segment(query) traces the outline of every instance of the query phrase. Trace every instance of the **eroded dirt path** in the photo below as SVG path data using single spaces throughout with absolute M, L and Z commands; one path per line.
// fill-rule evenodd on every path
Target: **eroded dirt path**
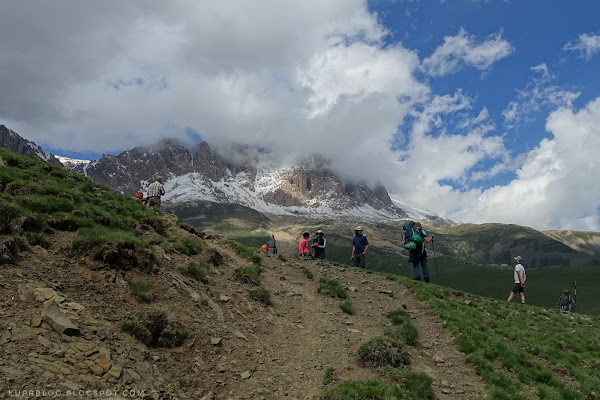
M 386 316 L 389 312 L 402 308 L 408 311 L 420 334 L 419 345 L 408 349 L 412 357 L 411 369 L 425 373 L 433 379 L 433 390 L 437 399 L 485 399 L 481 391 L 484 384 L 454 345 L 450 334 L 444 330 L 438 319 L 401 284 L 388 280 L 381 276 L 312 260 L 287 259 L 283 261 L 276 256 L 265 255 L 262 286 L 270 291 L 274 302 L 271 314 L 268 318 L 268 333 L 262 338 L 260 366 L 250 380 L 243 382 L 247 389 L 268 398 L 309 399 L 328 388 L 322 384 L 327 368 L 334 368 L 334 385 L 347 380 L 378 378 L 376 370 L 362 366 L 357 356 L 360 345 L 377 336 L 382 335 L 390 323 Z M 356 315 L 344 314 L 339 306 L 340 300 L 317 293 L 320 277 L 335 278 L 350 288 L 349 299 L 356 307 Z M 234 253 L 227 252 L 237 262 L 245 262 Z M 313 273 L 314 279 L 306 277 L 305 268 Z

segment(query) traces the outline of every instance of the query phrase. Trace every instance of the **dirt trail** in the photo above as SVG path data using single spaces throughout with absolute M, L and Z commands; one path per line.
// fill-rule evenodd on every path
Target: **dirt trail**
M 389 312 L 402 308 L 408 311 L 420 334 L 419 345 L 409 349 L 412 357 L 411 367 L 416 371 L 423 372 L 433 378 L 433 389 L 437 399 L 484 399 L 480 389 L 485 385 L 464 359 L 464 355 L 456 350 L 451 337 L 442 327 L 439 321 L 402 285 L 379 276 L 318 261 L 290 259 L 283 262 L 276 256 L 264 255 L 263 262 L 265 269 L 262 285 L 272 293 L 274 305 L 269 332 L 263 339 L 265 355 L 264 369 L 258 371 L 253 378 L 256 384 L 269 389 L 266 398 L 310 399 L 324 390 L 323 380 L 326 368 L 334 368 L 335 384 L 348 380 L 377 378 L 375 369 L 363 367 L 356 354 L 361 344 L 383 333 L 390 322 L 386 316 Z M 349 299 L 356 307 L 356 315 L 344 314 L 339 306 L 340 300 L 317 293 L 320 277 L 335 278 L 350 288 Z M 311 280 L 307 277 L 304 269 L 311 271 L 315 277 Z M 238 262 L 244 262 L 237 255 L 227 252 Z
M 2 267 L 0 274 L 0 398 L 7 398 L 11 389 L 112 390 L 111 399 L 121 398 L 113 394 L 134 390 L 144 392 L 143 396 L 126 398 L 227 400 L 232 399 L 308 399 L 343 381 L 377 378 L 376 370 L 362 366 L 356 354 L 363 343 L 383 333 L 390 323 L 385 314 L 401 308 L 409 311 L 420 334 L 419 345 L 408 349 L 412 357 L 411 368 L 431 376 L 436 399 L 482 399 L 483 383 L 452 343 L 452 339 L 433 315 L 400 284 L 381 276 L 317 261 L 285 260 L 273 255 L 262 254 L 264 268 L 262 286 L 271 293 L 273 305 L 266 307 L 252 300 L 249 292 L 253 288 L 233 278 L 234 269 L 251 262 L 236 253 L 223 238 L 205 239 L 205 252 L 191 258 L 169 248 L 154 247 L 160 272 L 151 274 L 136 270 L 116 271 L 84 255 L 73 257 L 68 249 L 75 234 L 58 232 L 53 235 L 53 246 L 47 250 L 37 248 L 23 253 L 19 265 Z M 189 332 L 189 337 L 182 347 L 170 349 L 146 347 L 120 328 L 130 315 L 140 312 L 147 313 L 157 309 L 166 310 L 171 319 Z M 39 318 L 50 298 L 54 299 L 65 313 L 81 330 L 81 336 L 61 335 Z M 355 316 L 342 313 L 339 300 L 318 293 L 319 279 L 324 276 L 337 279 L 349 288 L 348 295 L 356 310 Z M 211 248 L 225 254 L 225 260 L 214 267 L 204 283 L 182 274 L 180 268 L 196 261 L 207 261 Z M 126 283 L 133 280 L 152 281 L 154 300 L 148 303 L 138 302 Z M 176 243 L 191 234 L 173 227 L 169 235 Z M 327 386 L 323 382 L 327 368 L 334 368 L 334 381 Z M 306 277 L 305 268 L 313 273 L 314 279 Z

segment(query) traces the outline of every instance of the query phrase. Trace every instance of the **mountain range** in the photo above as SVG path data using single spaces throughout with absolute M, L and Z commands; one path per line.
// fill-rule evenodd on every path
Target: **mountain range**
M 189 147 L 176 139 L 164 139 L 151 146 L 134 148 L 116 155 L 103 155 L 100 159 L 87 163 L 73 163 L 72 170 L 83 174 L 124 194 L 132 194 L 145 189 L 158 176 L 164 177 L 166 193 L 162 201 L 173 203 L 181 203 L 193 201 L 208 201 L 244 205 L 265 214 L 316 217 L 330 217 L 343 216 L 366 220 L 399 219 L 408 217 L 432 220 L 447 224 L 452 222 L 421 208 L 398 196 L 391 196 L 383 185 L 377 184 L 371 187 L 362 183 L 344 182 L 328 168 L 326 161 L 315 157 L 305 160 L 297 165 L 273 167 L 269 153 L 261 152 L 257 158 L 254 149 L 239 147 L 233 150 L 235 154 L 229 160 L 222 157 L 205 141 Z
M 363 224 L 383 247 L 389 247 L 393 258 L 402 253 L 403 246 L 398 240 L 402 221 L 406 219 L 422 220 L 439 239 L 437 246 L 438 253 L 457 260 L 485 265 L 509 264 L 511 255 L 516 252 L 527 257 L 530 267 L 542 267 L 552 265 L 596 265 L 600 256 L 600 234 L 565 231 L 539 232 L 531 228 L 500 224 L 462 225 L 437 215 L 387 191 L 383 185 L 368 186 L 361 183 L 344 182 L 328 168 L 327 161 L 316 157 L 308 158 L 295 165 L 278 166 L 267 151 L 239 146 L 225 159 L 207 143 L 203 142 L 188 146 L 176 139 L 164 139 L 154 145 L 134 148 L 116 155 L 104 155 L 95 161 L 73 160 L 46 153 L 34 143 L 22 138 L 11 130 L 0 124 L 0 144 L 9 150 L 38 157 L 55 165 L 63 165 L 123 194 L 132 196 L 139 190 L 144 190 L 158 176 L 163 176 L 167 194 L 163 198 L 165 207 L 190 223 L 204 230 L 208 221 L 221 232 L 228 229 L 239 230 L 239 220 L 253 221 L 244 228 L 285 231 L 292 249 L 299 229 L 311 227 L 339 233 L 339 239 L 329 236 L 332 245 L 339 243 L 340 249 L 345 246 L 344 232 L 351 232 L 355 223 Z M 218 226 L 213 219 L 215 210 L 219 211 Z M 345 260 L 345 254 L 339 261 Z

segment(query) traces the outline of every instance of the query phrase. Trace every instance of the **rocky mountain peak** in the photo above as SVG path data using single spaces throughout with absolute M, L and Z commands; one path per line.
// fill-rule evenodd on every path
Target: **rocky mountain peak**
M 64 166 L 54 155 L 45 152 L 35 143 L 25 139 L 15 132 L 0 124 L 0 147 L 21 154 L 37 157 L 58 166 Z

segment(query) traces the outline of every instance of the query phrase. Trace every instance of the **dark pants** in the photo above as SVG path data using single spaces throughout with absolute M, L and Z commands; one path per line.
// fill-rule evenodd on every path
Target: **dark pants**
M 429 277 L 427 263 L 427 258 L 426 256 L 419 260 L 413 262 L 414 270 L 414 279 L 416 280 L 420 280 L 420 275 L 419 264 L 420 264 L 423 271 L 423 275 L 425 282 L 429 282 L 430 278 Z
M 156 197 L 149 197 L 148 200 L 148 204 L 149 206 L 157 209 L 160 210 L 161 206 L 161 198 L 158 196 L 154 196 Z
M 314 257 L 320 259 L 325 259 L 325 253 L 324 251 L 322 252 L 315 252 Z
M 366 268 L 365 265 L 365 254 L 361 253 L 359 254 L 355 254 L 354 257 L 353 262 L 354 260 L 354 266 L 360 268 Z

